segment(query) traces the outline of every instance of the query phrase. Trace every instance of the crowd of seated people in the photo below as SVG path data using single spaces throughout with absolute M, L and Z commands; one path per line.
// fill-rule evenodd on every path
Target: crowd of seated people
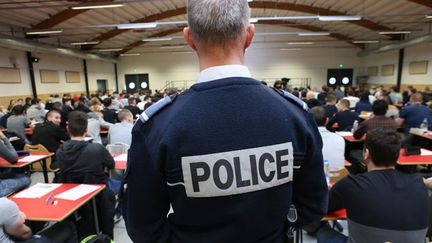
M 97 197 L 98 207 L 102 212 L 99 216 L 102 232 L 112 238 L 113 234 L 115 207 L 115 194 L 119 193 L 110 186 L 111 177 L 107 171 L 114 168 L 114 158 L 102 144 L 122 144 L 128 147 L 132 141 L 132 127 L 137 116 L 164 96 L 174 94 L 176 90 L 167 90 L 162 93 L 139 92 L 134 94 L 101 92 L 88 97 L 84 95 L 54 95 L 44 102 L 39 99 L 21 99 L 12 102 L 8 110 L 0 106 L 0 126 L 19 137 L 26 144 L 41 144 L 49 151 L 55 153 L 50 169 L 59 169 L 54 180 L 59 183 L 74 183 L 107 184 L 107 189 Z M 429 106 L 432 96 L 428 90 L 420 92 L 411 87 L 401 94 L 393 87 L 388 91 L 381 87 L 331 87 L 323 86 L 318 93 L 309 88 L 295 88 L 289 91 L 304 101 L 313 112 L 317 126 L 323 140 L 323 158 L 329 162 L 329 167 L 332 171 L 344 168 L 346 152 L 346 144 L 343 138 L 333 131 L 352 131 L 354 138 L 359 139 L 368 134 L 366 145 L 367 151 L 361 150 L 351 156 L 362 163 L 366 162 L 365 167 L 372 171 L 362 175 L 366 171 L 355 172 L 363 176 L 354 177 L 344 180 L 330 192 L 331 210 L 346 206 L 352 213 L 350 219 L 358 227 L 349 232 L 352 239 L 360 239 L 357 233 L 369 226 L 368 222 L 357 216 L 357 212 L 364 210 L 359 203 L 353 203 L 356 199 L 354 194 L 342 199 L 337 194 L 349 187 L 360 190 L 351 186 L 357 182 L 367 179 L 373 180 L 388 179 L 387 183 L 380 186 L 380 190 L 391 190 L 393 182 L 401 183 L 416 182 L 416 187 L 408 188 L 419 192 L 419 200 L 423 200 L 423 189 L 415 177 L 405 177 L 394 170 L 394 155 L 380 158 L 375 156 L 379 151 L 380 146 L 393 152 L 399 148 L 399 140 L 394 137 L 398 127 L 403 129 L 407 135 L 410 128 L 419 127 L 425 122 L 432 125 L 432 111 Z M 8 190 L 4 192 L 0 189 L 0 197 L 29 186 L 30 180 L 28 176 L 12 171 L 1 171 L 0 176 L 0 185 Z M 90 208 L 84 206 L 80 211 L 82 218 L 78 221 L 70 218 L 64 231 L 74 234 L 79 239 L 88 234 L 92 226 L 92 217 Z M 0 231 L 0 236 L 4 235 L 24 239 L 29 239 L 33 234 L 21 225 L 25 220 L 25 216 L 20 218 L 19 224 L 10 224 L 8 220 L 16 220 L 17 216 L 0 221 L 0 226 L 8 230 Z M 0 157 L 13 163 L 19 159 L 15 151 L 23 148 L 14 148 L 4 133 L 0 132 Z M 322 240 L 341 237 L 325 226 L 319 228 L 318 233 Z M 424 234 L 424 221 L 417 220 L 415 227 L 408 229 L 417 236 Z M 374 225 L 377 234 L 390 223 L 382 221 L 380 225 Z M 18 207 L 5 200 L 8 209 L 19 213 Z M 19 234 L 14 233 L 9 227 L 20 227 L 24 230 Z M 390 137 L 385 144 L 375 138 L 382 136 Z M 109 130 L 106 140 L 100 135 L 103 129 Z M 396 237 L 400 228 L 391 225 L 391 229 Z M 33 129 L 31 137 L 26 136 L 25 128 Z M 365 194 L 357 200 L 368 200 L 371 195 Z M 85 136 L 91 136 L 92 142 L 87 141 Z M 401 193 L 396 196 L 403 197 L 408 194 Z M 10 186 L 13 179 L 15 186 Z M 0 206 L 0 214 L 4 209 Z M 53 237 L 46 233 L 47 238 Z M 416 210 L 412 215 L 418 215 Z M 57 242 L 67 242 L 62 239 Z

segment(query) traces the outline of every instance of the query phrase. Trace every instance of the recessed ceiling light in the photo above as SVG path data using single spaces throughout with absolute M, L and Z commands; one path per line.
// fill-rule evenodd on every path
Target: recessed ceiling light
M 116 27 L 119 29 L 139 29 L 152 28 L 156 28 L 158 24 L 154 22 L 152 23 L 138 23 L 122 24 L 118 24 Z
M 314 43 L 312 42 L 288 42 L 288 45 L 311 45 Z
M 87 42 L 74 42 L 69 44 L 72 45 L 77 46 L 80 45 L 93 45 L 101 43 L 98 41 L 89 41 Z
M 328 32 L 302 32 L 298 33 L 298 36 L 328 36 L 331 34 Z
M 76 10 L 95 9 L 106 8 L 113 8 L 122 7 L 125 5 L 121 3 L 88 3 L 86 4 L 81 4 L 74 6 L 71 7 L 71 9 Z
M 362 19 L 362 16 L 320 16 L 317 18 L 321 21 L 357 21 Z
M 303 49 L 300 48 L 283 48 L 279 50 L 283 51 L 299 51 Z
M 174 39 L 171 37 L 161 37 L 159 38 L 148 38 L 141 40 L 147 42 L 163 41 L 170 41 Z
M 409 34 L 412 32 L 410 31 L 382 31 L 378 33 L 384 35 L 399 34 Z
M 139 56 L 142 54 L 138 53 L 123 53 L 125 54 L 120 54 L 120 56 Z
M 38 30 L 26 32 L 27 35 L 35 35 L 52 34 L 56 34 L 61 33 L 64 31 L 61 29 L 57 29 L 59 30 Z

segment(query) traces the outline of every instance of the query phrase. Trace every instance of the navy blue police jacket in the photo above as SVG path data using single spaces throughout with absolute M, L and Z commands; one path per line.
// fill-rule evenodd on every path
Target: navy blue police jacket
M 300 225 L 321 219 L 327 208 L 328 191 L 323 170 L 322 141 L 312 116 L 305 104 L 296 98 L 283 96 L 283 91 L 275 91 L 250 78 L 227 78 L 193 85 L 190 89 L 176 96 L 172 103 L 170 98 L 165 99 L 157 112 L 144 113 L 134 127 L 132 144 L 128 154 L 128 162 L 125 179 L 124 214 L 128 234 L 134 242 L 269 242 L 284 242 L 287 214 L 291 204 L 297 208 L 298 218 L 296 223 Z M 170 204 L 174 212 L 169 214 Z

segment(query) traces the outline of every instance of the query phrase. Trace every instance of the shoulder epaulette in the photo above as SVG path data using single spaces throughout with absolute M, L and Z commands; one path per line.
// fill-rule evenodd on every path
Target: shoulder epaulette
M 174 101 L 177 96 L 178 95 L 175 95 L 171 96 L 167 96 L 159 100 L 159 101 L 152 105 L 142 113 L 139 117 L 142 123 L 145 123 L 152 117 L 160 111 L 167 106 L 171 105 Z
M 306 103 L 297 97 L 290 93 L 284 90 L 273 88 L 275 91 L 286 99 L 290 101 L 301 108 L 306 111 L 310 110 L 309 109 Z

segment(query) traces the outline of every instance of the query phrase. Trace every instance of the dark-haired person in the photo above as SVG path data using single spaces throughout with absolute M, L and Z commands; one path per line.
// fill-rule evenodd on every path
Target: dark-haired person
M 116 110 L 113 108 L 112 103 L 112 99 L 108 97 L 103 100 L 104 109 L 101 111 L 103 115 L 104 120 L 109 123 L 114 124 L 116 123 L 118 119 Z
M 30 178 L 23 174 L 8 173 L 0 173 L 0 197 L 4 197 L 11 193 L 18 191 L 30 185 L 31 181 Z M 15 150 L 12 145 L 2 131 L 0 131 L 0 158 L 5 160 L 12 164 L 18 161 L 18 156 Z M 1 239 L 0 237 L 0 242 L 2 242 Z
M 358 114 L 350 111 L 350 101 L 346 99 L 343 99 L 338 102 L 336 106 L 337 106 L 338 111 L 329 121 L 326 126 L 327 129 L 331 131 L 335 130 L 340 131 L 347 131 L 351 129 L 353 125 L 356 120 L 359 120 Z M 333 124 L 337 123 L 339 127 L 340 128 L 334 129 L 333 128 Z
M 12 115 L 7 119 L 7 124 L 8 132 L 13 132 L 27 144 L 31 144 L 30 143 L 25 134 L 25 129 L 28 125 L 29 126 L 33 129 L 34 125 L 26 115 L 24 108 L 22 105 L 18 105 L 14 106 L 11 112 Z
M 411 128 L 420 127 L 421 123 L 426 119 L 429 125 L 432 123 L 432 111 L 428 107 L 423 105 L 423 95 L 420 92 L 414 93 L 410 96 L 410 105 L 402 109 L 399 114 L 399 119 L 396 120 L 399 125 L 404 125 L 404 130 L 405 134 L 408 134 Z
M 327 118 L 331 119 L 338 111 L 337 106 L 336 108 L 337 98 L 332 94 L 330 94 L 326 96 L 325 101 L 326 103 L 322 106 L 324 109 L 326 113 Z
M 101 144 L 95 143 L 91 143 L 84 141 L 87 131 L 88 121 L 87 116 L 84 112 L 74 111 L 69 114 L 67 127 L 71 140 L 65 142 L 58 150 L 56 155 L 60 171 L 56 176 L 55 181 L 61 183 L 75 183 L 98 184 L 107 184 L 109 178 L 104 169 L 114 169 L 114 161 L 112 156 Z M 102 232 L 113 238 L 114 199 L 113 193 L 109 189 L 98 197 L 97 204 L 99 208 L 98 211 L 99 220 Z
M 69 134 L 64 129 L 60 127 L 61 119 L 61 114 L 56 110 L 52 110 L 47 113 L 45 122 L 41 124 L 37 124 L 33 130 L 32 139 L 32 144 L 35 145 L 40 144 L 44 146 L 49 152 L 55 153 L 63 142 L 69 140 L 70 138 Z M 59 167 L 56 162 L 56 158 L 54 155 L 52 158 L 51 169 L 55 169 Z
M 136 103 L 136 99 L 133 97 L 129 97 L 128 100 L 128 105 L 124 107 L 124 109 L 128 109 L 132 114 L 134 118 L 135 119 L 137 115 L 138 115 L 142 112 L 141 111 L 137 106 Z
M 370 93 L 366 92 L 361 95 L 360 100 L 355 106 L 355 111 L 357 114 L 361 114 L 363 112 L 371 112 L 372 110 L 372 105 L 369 100 L 369 94 Z
M 315 122 L 317 123 L 318 127 L 323 143 L 322 154 L 323 152 L 323 159 L 329 161 L 329 167 L 330 171 L 335 171 L 340 170 L 344 168 L 344 164 L 345 158 L 344 156 L 345 152 L 345 143 L 344 139 L 340 136 L 336 134 L 329 131 L 326 127 L 327 122 L 329 120 L 327 116 L 326 111 L 323 107 L 315 107 L 311 110 L 314 116 Z
M 143 101 L 137 104 L 137 107 L 142 111 L 146 110 L 145 108 L 147 104 L 152 103 L 152 97 L 150 95 L 146 95 L 143 100 Z
M 36 98 L 32 100 L 32 105 L 28 108 L 26 112 L 27 116 L 28 119 L 33 120 L 37 122 L 43 122 L 46 114 L 46 112 L 42 103 L 41 104 L 41 100 L 37 98 Z
M 422 178 L 416 174 L 407 174 L 396 171 L 395 167 L 400 151 L 401 145 L 398 133 L 393 129 L 380 128 L 368 132 L 364 148 L 364 159 L 368 169 L 367 173 L 356 175 L 350 175 L 335 184 L 330 190 L 328 212 L 333 212 L 343 208 L 347 209 L 349 237 L 333 230 L 327 226 L 323 227 L 317 232 L 318 243 L 361 242 L 394 242 L 413 243 L 424 242 L 428 225 L 428 193 Z
M 388 109 L 388 104 L 386 101 L 382 100 L 377 100 L 373 103 L 372 107 L 373 113 L 373 117 L 367 120 L 360 123 L 359 127 L 355 130 L 353 135 L 355 139 L 359 139 L 363 137 L 368 131 L 379 128 L 388 128 L 396 130 L 397 129 L 397 125 L 394 119 L 387 117 L 386 118 L 386 114 Z
M 319 103 L 324 104 L 326 102 L 326 98 L 327 98 L 329 92 L 329 88 L 328 87 L 324 85 L 323 87 L 322 85 L 321 92 L 318 94 L 317 99 L 321 102 Z

